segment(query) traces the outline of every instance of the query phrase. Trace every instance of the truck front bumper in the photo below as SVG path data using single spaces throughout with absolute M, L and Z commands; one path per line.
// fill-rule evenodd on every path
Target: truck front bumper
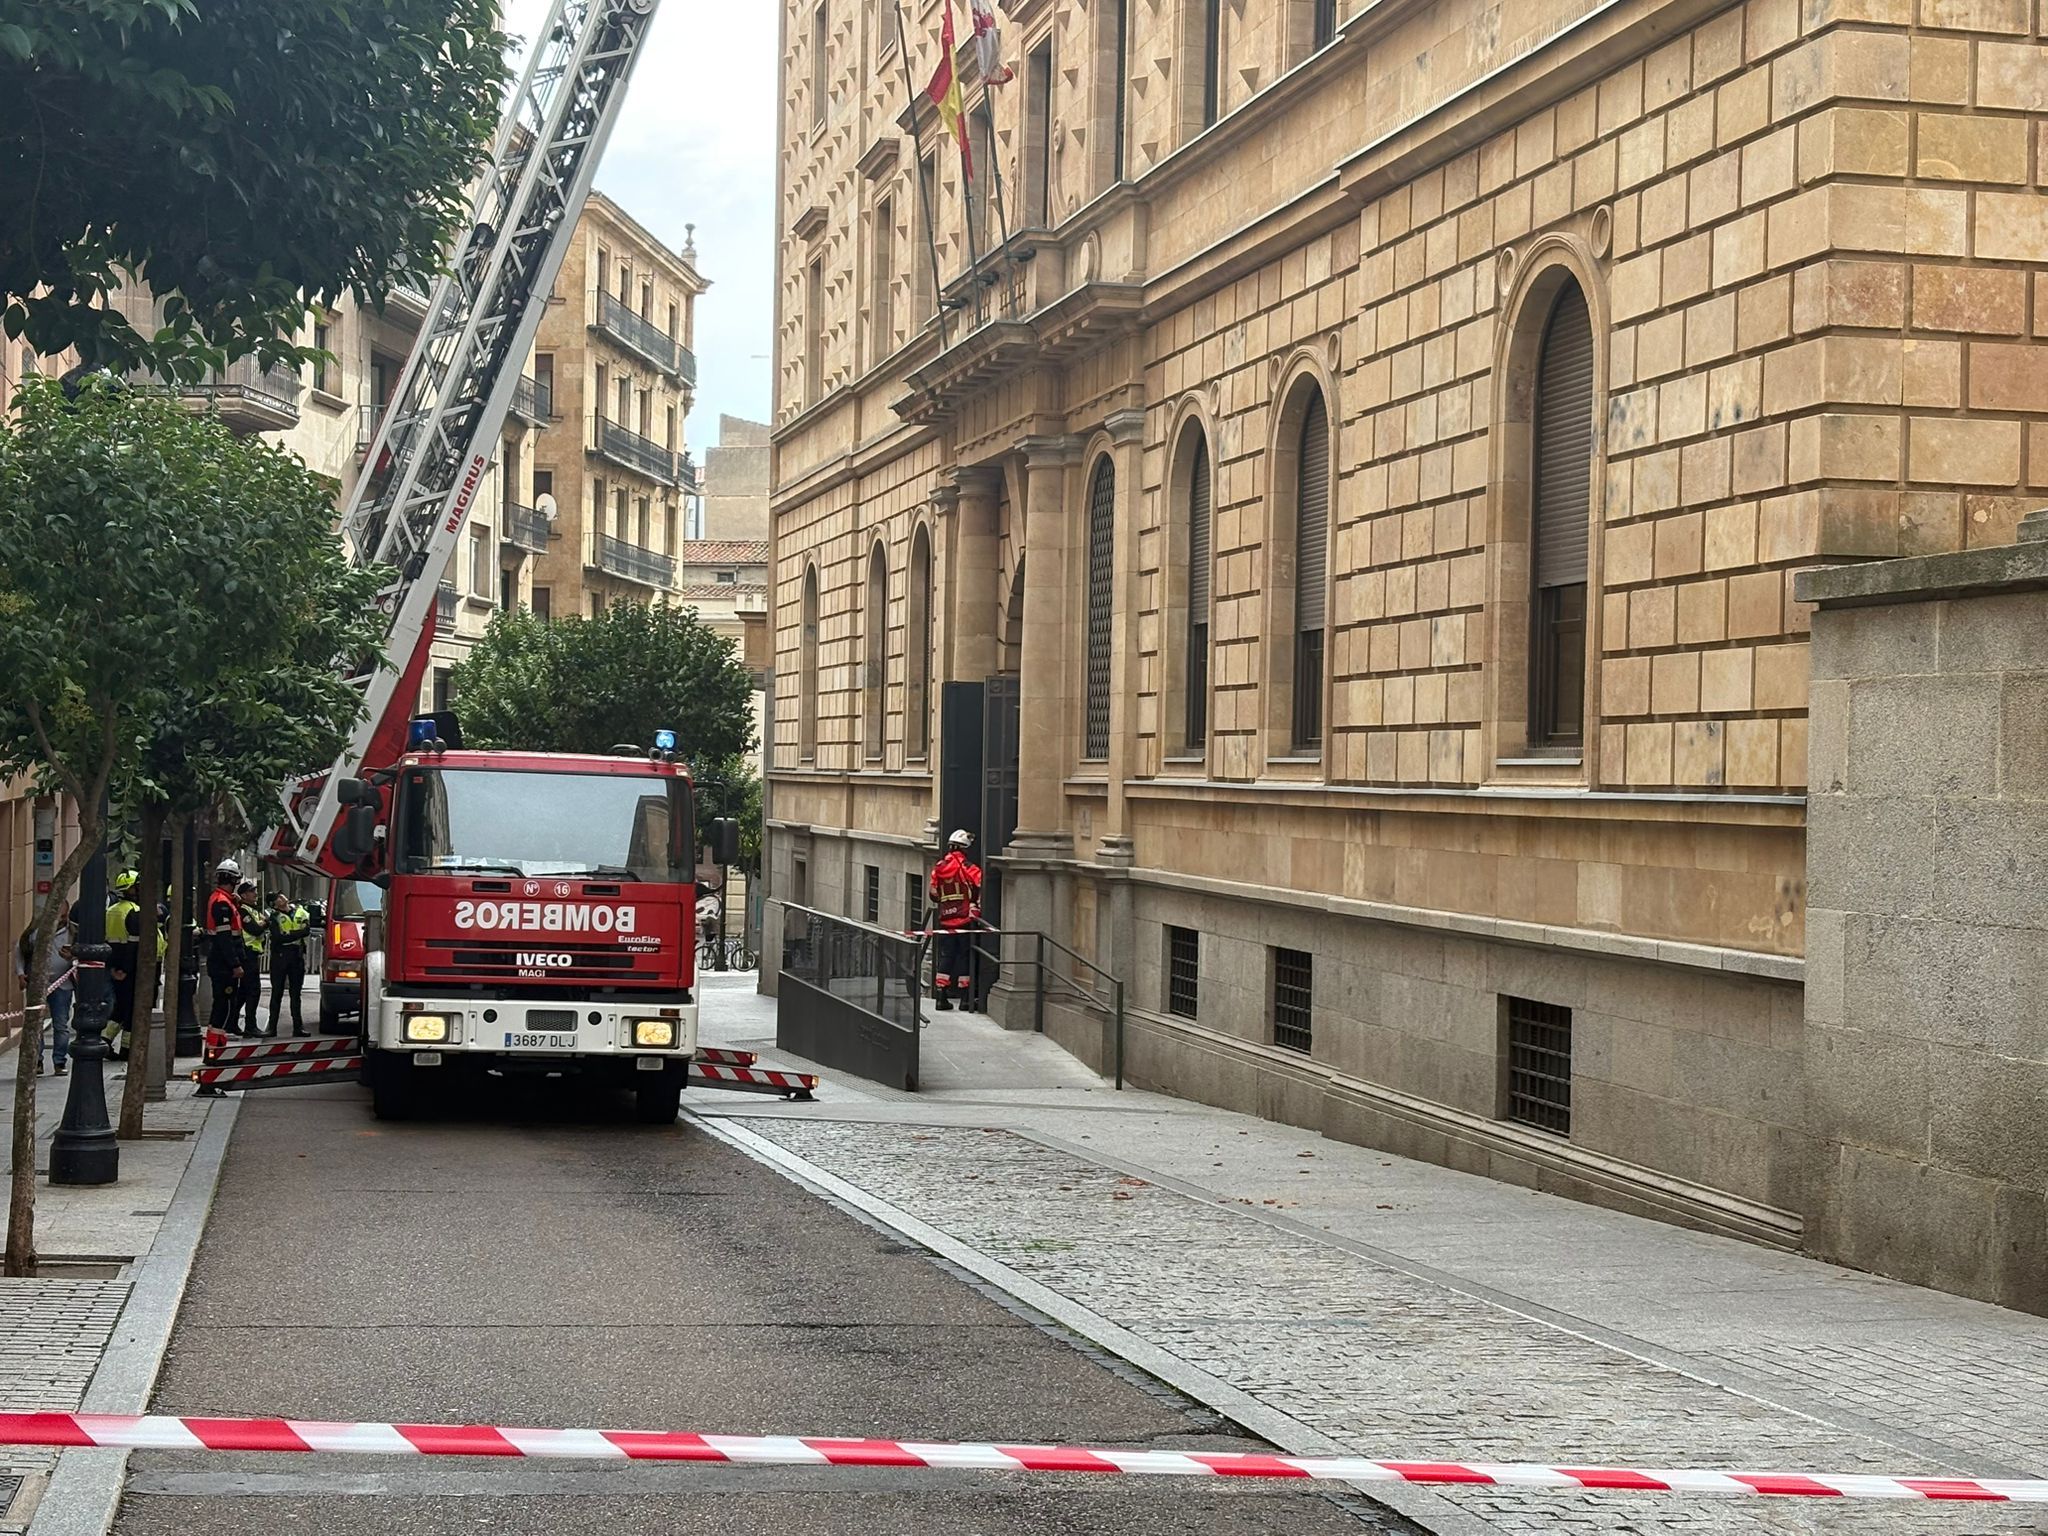
M 385 996 L 365 1033 L 372 1048 L 422 1057 L 418 1066 L 461 1063 L 523 1073 L 658 1072 L 671 1062 L 680 1071 L 696 1052 L 698 1024 L 697 1004 L 658 1001 L 554 1003 L 532 1000 L 439 999 Z

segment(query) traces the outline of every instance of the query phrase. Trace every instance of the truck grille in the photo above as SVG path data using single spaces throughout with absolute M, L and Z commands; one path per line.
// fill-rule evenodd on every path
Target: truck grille
M 661 961 L 658 950 L 634 951 L 608 944 L 553 943 L 465 938 L 429 940 L 425 946 L 435 958 L 425 969 L 428 976 L 447 977 L 579 981 L 630 978 L 657 970 Z M 556 962 L 567 956 L 568 964 L 522 962 L 521 956 L 543 955 Z

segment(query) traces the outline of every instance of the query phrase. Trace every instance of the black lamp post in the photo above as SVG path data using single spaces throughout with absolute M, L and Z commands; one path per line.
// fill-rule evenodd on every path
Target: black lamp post
M 197 867 L 198 848 L 196 827 L 188 819 L 184 831 L 184 852 L 185 888 L 180 897 L 186 925 L 185 940 L 181 947 L 179 973 L 176 979 L 175 1057 L 201 1056 L 204 1044 L 195 1004 L 199 970 L 199 928 L 194 918 L 197 906 L 195 871 Z M 166 981 L 166 996 L 171 995 Z
M 101 1185 L 117 1181 L 119 1173 L 119 1145 L 107 1112 L 103 1067 L 109 1051 L 104 1035 L 114 1004 L 108 967 L 112 952 L 106 941 L 106 856 L 104 834 L 107 806 L 101 805 L 102 839 L 82 873 L 78 902 L 79 924 L 75 953 L 77 969 L 71 1075 L 64 1113 L 52 1144 L 49 1178 L 54 1185 Z

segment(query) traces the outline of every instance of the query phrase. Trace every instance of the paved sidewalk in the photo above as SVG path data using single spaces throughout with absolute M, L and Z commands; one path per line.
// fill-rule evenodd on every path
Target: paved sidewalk
M 231 1100 L 196 1098 L 191 1084 L 172 1077 L 165 1102 L 146 1106 L 144 1137 L 120 1143 L 120 1176 L 112 1185 L 56 1188 L 47 1179 L 51 1138 L 60 1121 L 70 1080 L 45 1073 L 38 1081 L 36 1242 L 42 1272 L 34 1279 L 0 1279 L 0 1410 L 91 1409 L 139 1412 L 142 1400 L 112 1389 L 118 1376 L 154 1375 L 182 1283 L 182 1268 L 164 1277 L 149 1273 L 170 1220 L 191 1219 L 193 1203 L 210 1198 L 211 1182 L 187 1178 L 212 1117 L 232 1118 Z M 95 1501 L 50 1495 L 60 1457 L 106 1458 L 106 1453 L 0 1446 L 0 1536 L 23 1532 L 37 1516 L 92 1514 Z M 0 1049 L 0 1168 L 8 1168 L 19 1041 Z M 108 1062 L 105 1082 L 110 1118 L 118 1115 L 125 1063 Z M 176 1281 L 165 1298 L 165 1280 Z
M 977 1016 L 937 1015 L 923 1040 L 926 1090 L 911 1096 L 831 1074 L 815 1105 L 688 1093 L 685 1106 L 806 1174 L 838 1179 L 1126 1337 L 1155 1373 L 1216 1384 L 1307 1450 L 1342 1448 L 1375 1457 L 2048 1477 L 2048 1321 L 1322 1139 L 1312 1134 L 1145 1093 L 1117 1093 L 1041 1037 L 1006 1034 Z M 1388 1500 L 1444 1536 L 1487 1533 L 2016 1533 L 2048 1530 L 2040 1512 L 1981 1506 L 1716 1499 L 1454 1488 Z M 773 1050 L 774 1001 L 710 979 L 703 1016 L 706 1043 Z

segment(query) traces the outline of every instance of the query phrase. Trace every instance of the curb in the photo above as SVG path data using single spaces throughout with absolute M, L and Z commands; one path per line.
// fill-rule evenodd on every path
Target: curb
M 842 1202 L 1046 1316 L 1091 1343 L 1286 1452 L 1302 1456 L 1348 1456 L 1352 1452 L 1311 1427 L 1263 1403 L 1241 1389 L 1154 1346 L 1128 1330 L 842 1178 L 745 1129 L 684 1110 L 683 1121 L 818 1194 Z M 1433 1536 L 1499 1536 L 1499 1529 L 1420 1486 L 1352 1485 L 1360 1495 L 1409 1520 Z
M 211 1105 L 188 1164 L 149 1251 L 138 1260 L 130 1294 L 112 1338 L 84 1396 L 81 1412 L 145 1413 L 178 1313 L 216 1192 L 229 1138 L 240 1107 L 238 1100 L 224 1098 Z M 113 1524 L 125 1483 L 127 1451 L 73 1450 L 64 1452 L 29 1522 L 29 1536 L 105 1536 Z

